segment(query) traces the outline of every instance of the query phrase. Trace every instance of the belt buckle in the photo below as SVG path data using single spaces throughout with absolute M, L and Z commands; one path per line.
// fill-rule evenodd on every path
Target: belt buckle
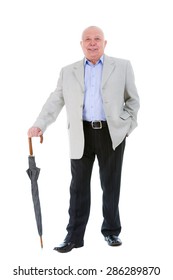
M 102 122 L 100 121 L 92 121 L 91 124 L 92 128 L 95 129 L 102 129 Z M 94 127 L 94 123 L 99 123 L 99 127 L 95 126 Z

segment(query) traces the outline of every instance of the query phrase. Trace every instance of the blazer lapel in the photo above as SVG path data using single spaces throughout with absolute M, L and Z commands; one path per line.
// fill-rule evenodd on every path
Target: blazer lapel
M 111 59 L 111 58 L 106 55 L 104 55 L 103 69 L 102 76 L 102 88 L 103 88 L 106 82 L 115 68 L 116 66 L 115 61 Z
M 84 61 L 82 61 L 84 60 L 80 61 L 75 64 L 73 69 L 74 69 L 75 76 L 78 81 L 80 84 L 82 88 L 83 93 L 84 91 Z
M 115 61 L 111 59 L 111 57 L 104 55 L 103 69 L 102 76 L 102 86 L 103 88 L 105 84 L 111 74 L 114 70 L 116 66 Z M 84 60 L 81 60 L 75 64 L 73 68 L 74 72 L 76 78 L 80 84 L 82 88 L 83 93 L 84 91 Z

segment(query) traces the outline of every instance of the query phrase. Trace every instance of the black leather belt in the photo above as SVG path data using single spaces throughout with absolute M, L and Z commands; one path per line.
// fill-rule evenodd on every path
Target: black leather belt
M 84 125 L 90 126 L 91 128 L 96 129 L 101 129 L 105 127 L 107 127 L 107 122 L 105 121 L 94 121 L 90 122 L 86 121 L 83 121 Z

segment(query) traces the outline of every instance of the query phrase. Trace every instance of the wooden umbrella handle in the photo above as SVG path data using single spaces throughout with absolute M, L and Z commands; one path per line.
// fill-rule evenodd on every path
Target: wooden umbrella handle
M 29 153 L 31 157 L 33 154 L 32 140 L 32 138 L 30 137 L 28 138 L 29 146 Z M 43 143 L 43 135 L 41 135 L 40 138 L 40 143 Z

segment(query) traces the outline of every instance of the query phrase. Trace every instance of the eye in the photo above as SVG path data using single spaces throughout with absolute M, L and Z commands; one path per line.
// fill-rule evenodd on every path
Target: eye
M 95 38 L 96 41 L 100 41 L 101 39 L 98 37 Z

